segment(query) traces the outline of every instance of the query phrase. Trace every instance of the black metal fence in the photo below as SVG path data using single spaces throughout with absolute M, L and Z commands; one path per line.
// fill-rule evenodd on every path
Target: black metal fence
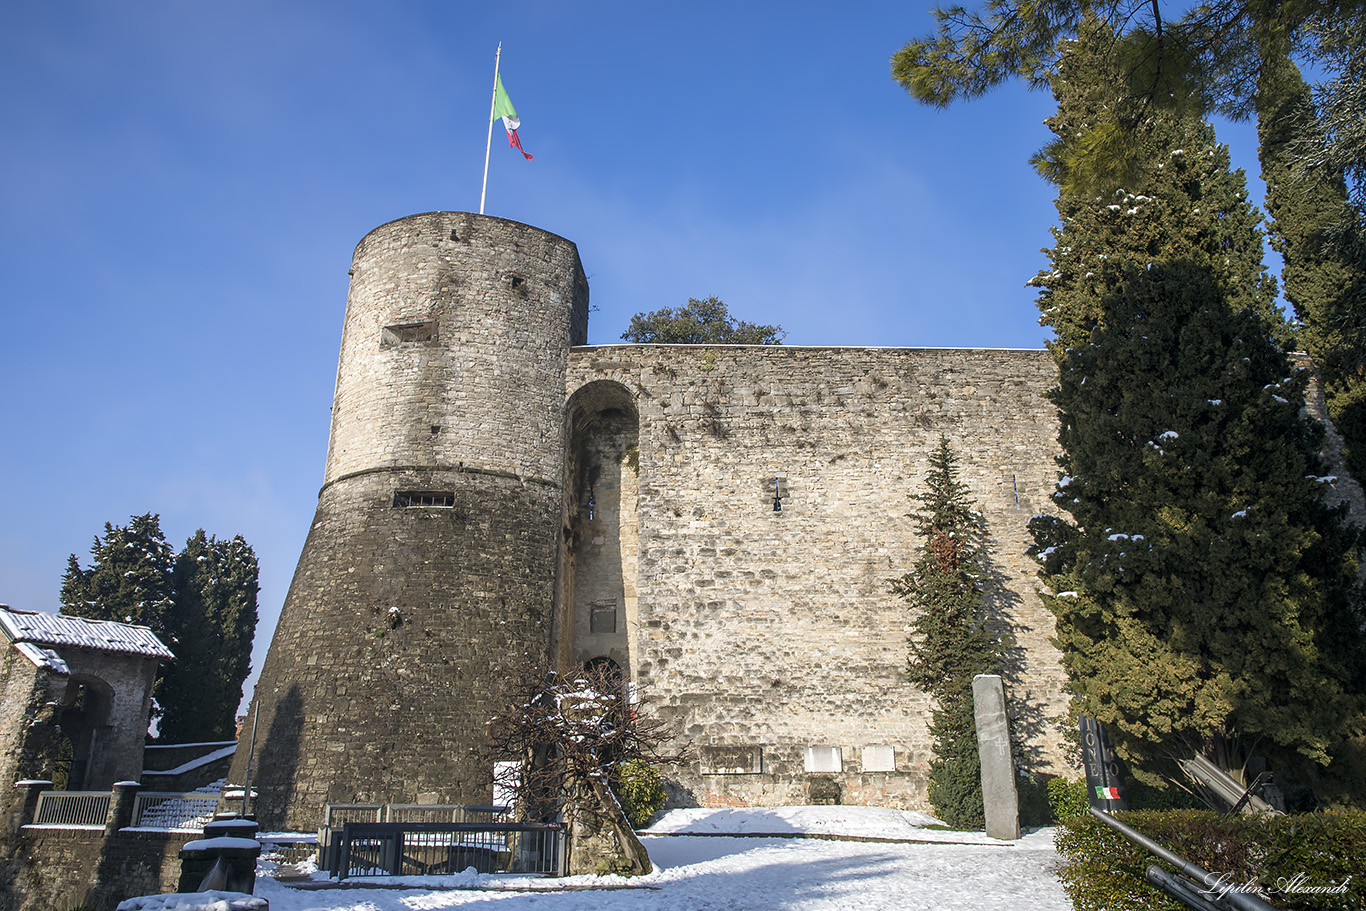
M 563 868 L 565 845 L 564 830 L 561 824 L 401 822 L 346 822 L 329 873 L 339 879 L 362 876 L 458 874 L 471 868 L 480 873 L 517 873 L 559 875 Z

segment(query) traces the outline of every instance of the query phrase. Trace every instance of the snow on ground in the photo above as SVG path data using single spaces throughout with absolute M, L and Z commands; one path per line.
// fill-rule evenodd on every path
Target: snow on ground
M 669 813 L 642 836 L 656 869 L 651 875 L 633 878 L 581 876 L 561 878 L 466 874 L 457 876 L 347 881 L 388 887 L 298 890 L 260 874 L 255 894 L 269 899 L 271 911 L 424 911 L 496 904 L 497 911 L 771 911 L 891 911 L 1007 909 L 1014 911 L 1070 911 L 1071 906 L 1051 871 L 1056 862 L 1051 829 L 1035 831 L 1016 842 L 1001 842 L 977 833 L 925 829 L 938 821 L 922 814 L 876 808 L 836 807 L 792 807 L 736 810 L 677 810 Z M 725 832 L 812 834 L 894 839 L 898 841 L 847 841 L 824 838 L 726 837 Z M 650 834 L 688 830 L 713 837 Z
M 873 807 L 819 806 L 718 809 L 700 808 L 671 810 L 645 831 L 650 834 L 789 834 L 808 833 L 821 835 L 950 842 L 964 842 L 1001 845 L 999 841 L 979 832 L 957 832 L 944 829 L 941 821 L 925 813 Z

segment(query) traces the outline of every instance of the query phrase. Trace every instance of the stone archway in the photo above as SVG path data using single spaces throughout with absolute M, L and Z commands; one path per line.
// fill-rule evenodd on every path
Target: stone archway
M 580 388 L 571 396 L 566 411 L 568 430 L 565 512 L 566 553 L 558 652 L 562 669 L 581 666 L 594 659 L 609 658 L 621 671 L 625 682 L 636 678 L 637 576 L 637 507 L 639 463 L 639 418 L 632 395 L 622 384 L 611 381 L 595 381 Z
M 70 745 L 70 758 L 66 773 L 68 790 L 103 790 L 112 786 L 113 781 L 107 770 L 108 751 L 112 732 L 111 715 L 115 695 L 109 684 L 99 678 L 82 675 L 70 677 L 55 717 L 56 724 Z

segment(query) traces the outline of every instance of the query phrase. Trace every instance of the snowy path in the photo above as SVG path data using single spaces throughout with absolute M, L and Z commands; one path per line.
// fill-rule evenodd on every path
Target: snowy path
M 1070 911 L 1070 905 L 1050 869 L 1056 862 L 1051 830 L 1040 830 L 1014 843 L 991 842 L 978 833 L 921 832 L 935 838 L 955 835 L 977 844 L 852 842 L 802 838 L 646 836 L 644 840 L 657 871 L 634 879 L 583 876 L 551 880 L 504 876 L 459 876 L 410 881 L 414 888 L 312 891 L 293 890 L 266 878 L 259 878 L 256 893 L 269 899 L 272 911 L 424 911 L 471 906 L 497 907 L 498 911 L 590 911 L 767 911 L 781 908 L 796 911 L 945 911 L 991 909 L 1019 911 Z M 843 830 L 842 834 L 870 837 L 906 837 L 905 826 L 877 811 L 849 814 L 850 808 L 841 808 L 847 818 L 837 827 L 818 817 L 789 819 L 792 831 Z M 534 894 L 489 889 L 607 886 L 651 887 Z M 689 828 L 716 828 L 722 823 L 690 820 Z M 731 819 L 730 824 L 757 826 L 761 823 Z

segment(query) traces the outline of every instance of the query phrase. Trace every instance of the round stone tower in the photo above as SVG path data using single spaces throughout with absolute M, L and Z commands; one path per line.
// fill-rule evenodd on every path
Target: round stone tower
M 441 212 L 410 216 L 375 228 L 356 247 L 340 354 L 324 482 L 315 514 L 255 693 L 259 722 L 252 776 L 258 815 L 266 829 L 313 830 L 326 803 L 489 803 L 489 770 L 478 749 L 502 679 L 517 664 L 550 654 L 563 509 L 565 374 L 569 346 L 586 343 L 588 287 L 574 243 L 530 226 L 474 214 Z M 240 784 L 246 771 L 248 731 L 242 739 L 229 780 Z

